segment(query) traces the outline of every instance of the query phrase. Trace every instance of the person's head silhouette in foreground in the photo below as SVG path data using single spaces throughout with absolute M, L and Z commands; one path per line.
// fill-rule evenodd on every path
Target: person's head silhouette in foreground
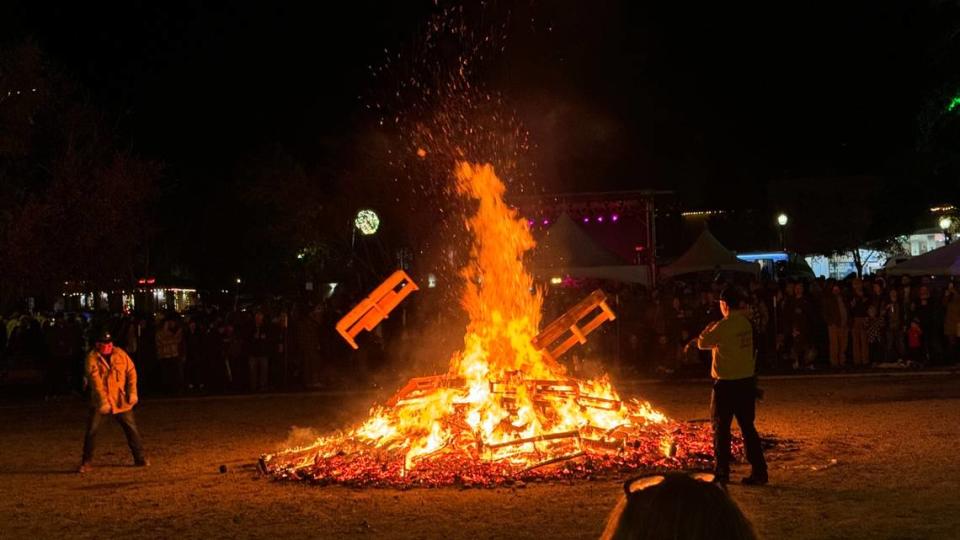
M 756 540 L 752 526 L 721 485 L 713 482 L 712 474 L 699 473 L 691 475 L 675 473 L 663 475 L 652 475 L 631 479 L 624 483 L 624 495 L 609 516 L 601 540 L 697 540 L 701 539 L 722 540 Z

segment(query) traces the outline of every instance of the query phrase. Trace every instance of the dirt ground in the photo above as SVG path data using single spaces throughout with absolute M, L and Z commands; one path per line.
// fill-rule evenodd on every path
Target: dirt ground
M 133 468 L 118 425 L 106 424 L 100 437 L 96 470 L 84 476 L 72 472 L 78 464 L 85 413 L 79 401 L 11 404 L 0 406 L 0 538 L 103 537 L 187 538 L 348 537 L 447 538 L 596 538 L 621 489 L 616 481 L 534 484 L 521 488 L 467 489 L 362 490 L 280 483 L 258 477 L 253 464 L 259 454 L 281 446 L 294 426 L 331 430 L 359 420 L 379 393 L 330 395 L 310 394 L 145 401 L 136 412 L 153 466 L 147 469 Z M 769 455 L 771 485 L 761 488 L 732 485 L 729 489 L 763 538 L 960 538 L 960 375 L 807 378 L 765 381 L 767 396 L 757 413 L 760 432 L 796 442 Z M 709 387 L 707 382 L 633 384 L 621 388 L 624 394 L 648 399 L 671 416 L 681 419 L 706 418 Z M 739 466 L 733 476 L 746 474 L 746 467 Z

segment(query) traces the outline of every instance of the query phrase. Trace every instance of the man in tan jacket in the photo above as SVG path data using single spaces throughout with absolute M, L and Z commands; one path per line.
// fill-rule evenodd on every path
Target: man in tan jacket
M 138 402 L 136 369 L 131 359 L 122 349 L 114 346 L 109 332 L 104 331 L 98 337 L 94 348 L 88 353 L 85 363 L 85 377 L 90 393 L 90 409 L 84 442 L 82 462 L 78 472 L 85 473 L 91 469 L 94 451 L 96 434 L 104 418 L 111 415 L 123 429 L 136 466 L 146 466 L 150 463 L 144 456 L 142 440 L 136 425 L 132 409 Z

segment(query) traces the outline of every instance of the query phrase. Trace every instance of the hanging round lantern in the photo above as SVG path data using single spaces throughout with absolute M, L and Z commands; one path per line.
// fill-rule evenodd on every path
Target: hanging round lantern
M 380 221 L 379 216 L 373 210 L 367 209 L 362 209 L 357 214 L 354 223 L 357 229 L 364 235 L 372 235 L 376 233 L 379 227 Z

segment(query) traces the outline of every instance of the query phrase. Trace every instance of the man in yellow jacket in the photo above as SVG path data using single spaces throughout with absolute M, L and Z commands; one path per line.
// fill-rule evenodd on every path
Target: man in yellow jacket
M 718 482 L 728 482 L 729 471 L 732 418 L 736 417 L 743 439 L 747 457 L 752 467 L 752 474 L 741 481 L 746 485 L 762 485 L 768 482 L 768 474 L 759 436 L 754 424 L 757 393 L 752 326 L 746 314 L 741 311 L 741 297 L 734 287 L 727 287 L 721 294 L 719 305 L 724 318 L 711 324 L 698 336 L 697 345 L 700 350 L 712 350 L 712 362 L 711 373 L 714 383 L 711 401 L 711 416 L 714 435 L 715 475 Z
M 85 363 L 85 377 L 90 393 L 90 410 L 85 435 L 82 462 L 78 472 L 85 473 L 91 469 L 95 445 L 96 434 L 104 418 L 111 415 L 123 429 L 136 466 L 146 466 L 150 463 L 144 456 L 142 440 L 136 425 L 132 409 L 138 402 L 136 369 L 131 359 L 122 349 L 114 346 L 109 332 L 104 331 L 98 337 L 94 348 L 88 353 Z

